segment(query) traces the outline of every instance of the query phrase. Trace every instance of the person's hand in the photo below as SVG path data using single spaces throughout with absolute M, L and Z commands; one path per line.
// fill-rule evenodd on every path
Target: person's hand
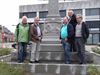
M 16 49 L 18 49 L 18 45 L 19 46 L 17 42 L 16 44 Z
M 59 42 L 62 43 L 62 42 L 61 38 Z
M 42 39 L 38 40 L 41 42 L 42 42 Z
M 65 38 L 65 42 L 67 42 L 67 40 L 69 39 Z

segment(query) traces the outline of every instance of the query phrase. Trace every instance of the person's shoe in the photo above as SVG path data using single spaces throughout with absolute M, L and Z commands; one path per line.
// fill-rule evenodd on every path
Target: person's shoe
M 87 64 L 83 62 L 80 62 L 82 63 L 78 63 L 81 64 Z
M 29 63 L 29 61 L 28 60 L 24 60 L 24 63 Z
M 19 61 L 18 61 L 18 63 L 23 63 Z
M 30 61 L 30 63 L 35 63 L 35 61 Z
M 65 62 L 65 64 L 72 64 L 69 62 Z
M 35 63 L 39 63 L 39 60 L 35 60 Z
M 81 65 L 84 63 L 79 63 Z
M 18 63 L 22 63 L 22 61 L 18 60 Z

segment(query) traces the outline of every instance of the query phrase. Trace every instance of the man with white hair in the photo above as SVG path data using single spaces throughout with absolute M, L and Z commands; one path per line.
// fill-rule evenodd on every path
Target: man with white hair
M 77 23 L 76 16 L 71 8 L 70 10 L 69 8 L 67 15 L 68 13 L 69 19 L 69 23 L 72 24 L 72 25 L 74 29 L 74 33 L 71 43 L 71 51 L 76 51 L 75 46 L 75 28 Z
M 30 34 L 31 38 L 30 37 L 31 41 L 30 40 L 31 44 L 31 52 L 30 63 L 38 62 L 39 60 L 39 55 L 40 47 L 40 43 L 42 39 L 42 32 L 39 26 L 39 17 L 35 17 L 34 20 L 34 22 L 31 26 L 30 30 Z
M 18 61 L 19 63 L 24 62 L 25 58 L 26 58 L 26 54 L 27 44 L 29 41 L 29 24 L 27 22 L 27 17 L 25 16 L 22 17 L 22 22 L 17 25 L 15 32 L 15 42 L 19 43 L 18 44 Z

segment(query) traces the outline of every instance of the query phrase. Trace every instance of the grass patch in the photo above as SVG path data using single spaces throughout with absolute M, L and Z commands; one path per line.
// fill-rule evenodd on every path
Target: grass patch
M 100 75 L 100 71 L 98 70 L 96 66 L 90 65 L 88 68 L 88 75 Z
M 12 49 L 10 48 L 0 48 L 0 56 L 6 55 L 10 54 L 10 53 Z
M 25 69 L 22 67 L 16 67 L 2 62 L 0 62 L 0 75 L 25 75 L 24 72 L 25 74 Z
M 100 47 L 96 47 L 92 48 L 92 51 L 96 53 L 100 54 Z

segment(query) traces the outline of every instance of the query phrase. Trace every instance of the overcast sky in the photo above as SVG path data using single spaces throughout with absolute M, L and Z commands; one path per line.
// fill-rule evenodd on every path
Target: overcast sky
M 14 25 L 18 24 L 19 18 L 19 5 L 24 5 L 31 4 L 35 4 L 39 3 L 37 4 L 45 3 L 40 0 L 0 0 L 0 25 L 2 25 L 6 27 L 12 32 L 16 31 L 15 30 L 15 26 L 11 26 Z M 40 1 L 42 2 L 39 2 Z M 46 3 L 47 3 L 47 2 L 46 1 Z
M 19 14 L 19 5 L 25 4 L 23 5 L 29 4 L 38 3 L 38 0 L 0 0 L 0 25 L 2 25 L 6 27 L 13 32 L 14 32 L 15 28 L 16 27 L 11 25 L 16 25 L 17 24 L 19 19 L 18 20 Z

